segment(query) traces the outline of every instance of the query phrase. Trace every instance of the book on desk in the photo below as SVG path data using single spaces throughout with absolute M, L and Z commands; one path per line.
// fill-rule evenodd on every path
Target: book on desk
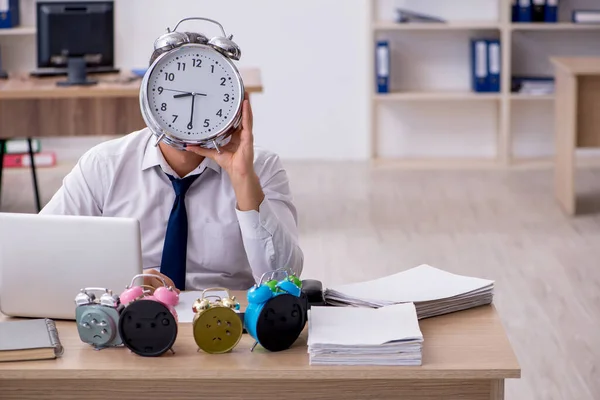
M 63 354 L 63 349 L 55 322 L 49 319 L 34 319 L 30 320 L 26 320 L 4 321 L 0 322 L 0 362 L 53 359 Z

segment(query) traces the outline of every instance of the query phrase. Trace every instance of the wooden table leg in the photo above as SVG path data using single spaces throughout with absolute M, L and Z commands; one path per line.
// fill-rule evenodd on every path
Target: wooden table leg
M 32 138 L 28 137 L 27 139 L 28 145 L 28 153 L 30 157 L 30 167 L 32 175 L 32 180 L 34 192 L 34 198 L 38 214 L 41 210 L 41 207 L 39 191 L 37 176 L 35 163 L 34 158 L 35 155 L 33 151 Z
M 2 182 L 3 168 L 5 150 L 6 140 L 4 139 L 0 139 L 0 206 L 1 204 Z
M 556 75 L 555 118 L 555 141 L 556 145 L 555 166 L 555 196 L 564 211 L 569 215 L 574 215 L 576 211 L 575 207 L 576 203 L 574 185 L 575 154 L 577 133 L 577 78 L 557 67 Z
M 504 381 L 503 379 L 501 380 L 492 380 L 491 383 L 491 389 L 490 400 L 504 400 Z

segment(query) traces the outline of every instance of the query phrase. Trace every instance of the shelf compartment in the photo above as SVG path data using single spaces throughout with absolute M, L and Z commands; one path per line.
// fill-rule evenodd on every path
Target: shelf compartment
M 581 31 L 596 30 L 600 30 L 600 24 L 585 24 L 563 23 L 511 23 L 510 28 L 514 31 Z
M 374 23 L 373 28 L 376 31 L 442 31 L 479 30 L 500 30 L 501 26 L 498 22 L 488 22 L 487 21 L 481 22 L 471 21 L 459 22 L 437 23 L 400 23 L 379 21 L 379 22 Z
M 525 101 L 553 101 L 555 97 L 553 94 L 547 95 L 535 95 L 527 94 L 511 93 L 510 98 L 512 99 L 510 100 Z
M 36 32 L 36 27 L 30 26 L 31 27 L 25 26 L 21 26 L 23 27 L 8 28 L 0 29 L 0 36 L 14 36 L 23 35 L 21 36 L 30 35 L 34 35 Z
M 455 92 L 447 91 L 440 91 L 422 92 L 414 91 L 412 92 L 394 92 L 387 94 L 380 94 L 378 93 L 373 95 L 374 100 L 380 102 L 414 101 L 453 101 L 476 100 L 498 100 L 502 97 L 501 93 L 493 93 L 463 92 L 459 91 Z

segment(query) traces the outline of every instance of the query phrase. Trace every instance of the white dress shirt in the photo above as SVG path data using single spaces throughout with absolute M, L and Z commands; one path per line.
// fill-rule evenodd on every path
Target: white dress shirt
M 249 289 L 264 272 L 283 267 L 292 268 L 299 276 L 303 266 L 303 254 L 298 244 L 296 209 L 293 205 L 287 175 L 278 156 L 256 147 L 254 167 L 266 197 L 257 211 L 241 211 L 236 208 L 236 199 L 228 174 L 220 168 L 216 162 L 207 158 L 189 175 L 202 174 L 192 184 L 185 197 L 189 228 L 187 249 L 186 290 L 198 290 L 209 287 L 224 287 L 232 289 Z M 40 213 L 48 214 L 78 215 L 135 218 L 141 223 L 143 268 L 156 268 L 160 265 L 167 224 L 175 197 L 174 189 L 166 173 L 175 177 L 179 177 L 166 162 L 150 131 L 146 128 L 123 137 L 100 144 L 85 153 L 64 180 L 62 186 Z

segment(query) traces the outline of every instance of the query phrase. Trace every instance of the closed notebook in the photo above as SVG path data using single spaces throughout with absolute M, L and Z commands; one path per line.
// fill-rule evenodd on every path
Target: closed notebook
M 52 359 L 62 355 L 63 348 L 60 342 L 57 329 L 54 321 L 49 319 L 36 319 L 32 320 L 28 320 L 6 321 L 0 322 L 0 362 Z

